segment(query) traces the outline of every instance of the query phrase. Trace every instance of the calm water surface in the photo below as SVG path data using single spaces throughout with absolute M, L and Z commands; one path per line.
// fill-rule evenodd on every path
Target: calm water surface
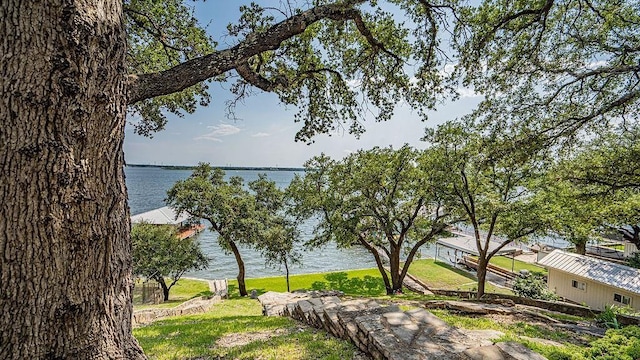
M 165 206 L 164 200 L 168 189 L 177 181 L 186 178 L 191 174 L 191 170 L 169 170 L 160 168 L 144 167 L 125 167 L 131 214 L 133 215 Z M 375 262 L 371 254 L 362 248 L 338 249 L 333 242 L 321 248 L 308 252 L 302 251 L 303 256 L 302 263 L 292 268 L 291 274 L 308 273 L 376 267 Z M 216 233 L 212 232 L 207 229 L 198 235 L 198 239 L 203 250 L 212 260 L 208 269 L 201 271 L 188 273 L 188 276 L 210 279 L 235 278 L 237 274 L 237 268 L 235 260 L 232 254 L 227 254 L 218 246 Z M 249 248 L 240 248 L 246 267 L 246 278 L 284 275 L 284 270 L 267 266 L 259 253 Z M 240 176 L 247 182 L 257 179 L 259 173 L 264 173 L 280 187 L 286 187 L 297 173 L 304 176 L 304 172 L 288 171 L 268 171 L 234 170 L 226 172 L 227 178 L 231 176 Z M 557 237 L 543 237 L 531 240 L 533 243 L 540 242 L 563 247 L 568 244 L 565 240 Z M 431 245 L 422 247 L 420 257 L 425 258 L 434 257 L 435 247 Z M 307 239 L 311 237 L 312 223 L 305 223 L 300 225 L 303 238 Z M 440 259 L 446 261 L 454 258 L 447 255 L 446 249 L 439 252 Z
M 135 167 L 126 167 L 125 169 L 131 214 L 133 215 L 165 206 L 164 200 L 168 189 L 177 181 L 186 178 L 191 174 L 191 170 L 168 170 L 159 168 Z M 375 262 L 372 256 L 364 249 L 359 248 L 343 249 L 337 249 L 335 244 L 329 244 L 312 252 L 303 252 L 302 264 L 292 267 L 291 274 L 307 273 L 375 267 Z M 188 273 L 188 276 L 210 279 L 233 278 L 237 277 L 237 268 L 235 260 L 232 254 L 227 254 L 218 246 L 216 234 L 207 229 L 198 235 L 198 239 L 203 250 L 212 260 L 208 269 L 201 271 Z M 266 266 L 259 253 L 248 248 L 240 248 L 246 267 L 246 278 L 256 277 L 275 276 L 284 274 L 284 270 Z M 286 187 L 297 173 L 303 176 L 304 172 L 286 171 L 269 171 L 235 170 L 226 172 L 227 177 L 234 176 L 241 176 L 247 182 L 257 179 L 259 173 L 264 173 L 280 187 Z M 305 223 L 300 226 L 304 238 L 309 238 L 313 227 L 310 223 Z

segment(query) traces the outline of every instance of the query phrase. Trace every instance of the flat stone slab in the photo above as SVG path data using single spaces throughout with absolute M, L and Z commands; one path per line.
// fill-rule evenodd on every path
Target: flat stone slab
M 538 360 L 546 359 L 540 355 L 517 343 L 503 343 L 493 344 L 492 340 L 501 337 L 503 333 L 491 330 L 464 330 L 451 326 L 425 309 L 418 308 L 402 312 L 397 305 L 381 306 L 376 300 L 364 299 L 342 301 L 336 296 L 315 297 L 308 293 L 281 293 L 269 292 L 258 297 L 266 314 L 290 316 L 318 328 L 323 328 L 334 336 L 349 340 L 358 348 L 377 360 L 418 360 L 427 359 L 450 360 Z M 432 302 L 433 307 L 443 307 L 464 312 L 479 314 L 498 313 L 513 313 L 515 309 L 493 304 L 457 301 Z
M 547 358 L 529 349 L 523 345 L 519 343 L 513 342 L 500 342 L 495 344 L 495 345 L 501 349 L 504 353 L 509 355 L 509 360 L 547 360 Z

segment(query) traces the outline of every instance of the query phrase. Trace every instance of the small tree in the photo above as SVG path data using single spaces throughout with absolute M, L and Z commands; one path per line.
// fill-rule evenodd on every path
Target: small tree
M 545 185 L 541 194 L 552 215 L 550 218 L 549 229 L 562 237 L 574 245 L 576 249 L 576 253 L 583 255 L 586 253 L 586 246 L 589 240 L 595 238 L 599 237 L 598 232 L 601 231 L 603 222 L 602 211 L 604 206 L 600 200 L 589 196 L 575 186 L 569 181 L 562 178 L 557 171 L 552 171 L 545 178 Z
M 290 292 L 290 265 L 299 264 L 301 261 L 301 253 L 295 247 L 298 238 L 297 231 L 292 224 L 279 224 L 266 231 L 264 239 L 265 243 L 262 254 L 265 259 L 267 264 L 273 266 L 284 266 L 287 287 L 287 291 Z
M 249 183 L 249 188 L 254 192 L 256 201 L 256 208 L 262 211 L 264 228 L 261 237 L 261 241 L 254 245 L 261 251 L 262 255 L 265 259 L 267 265 L 274 266 L 284 266 L 287 286 L 287 291 L 290 292 L 290 284 L 289 280 L 290 270 L 289 266 L 293 264 L 297 264 L 301 262 L 301 253 L 295 248 L 300 238 L 300 234 L 295 222 L 287 214 L 289 207 L 285 200 L 285 192 L 277 187 L 274 181 L 269 181 L 264 174 L 260 174 L 258 179 Z
M 180 239 L 176 234 L 175 229 L 169 225 L 155 225 L 146 223 L 134 224 L 131 232 L 133 251 L 134 274 L 152 279 L 159 283 L 163 291 L 164 301 L 169 300 L 169 293 L 172 286 L 176 284 L 186 271 L 205 269 L 208 265 L 209 259 L 204 255 L 195 238 Z M 167 286 L 167 277 L 170 281 Z
M 304 178 L 296 177 L 288 189 L 295 204 L 295 213 L 302 218 L 318 218 L 318 224 L 308 245 L 318 246 L 333 240 L 341 247 L 362 246 L 373 255 L 389 295 L 401 291 L 403 280 L 420 247 L 433 240 L 445 230 L 447 215 L 443 212 L 429 174 L 425 172 L 418 152 L 407 145 L 400 149 L 382 148 L 356 152 L 339 162 L 334 161 L 325 156 L 316 157 L 305 163 L 306 173 Z M 389 259 L 389 275 L 384 267 L 383 256 Z M 401 257 L 406 250 L 406 258 L 402 264 Z
M 249 190 L 244 185 L 244 180 L 238 176 L 231 177 L 227 182 L 224 178 L 225 172 L 219 168 L 214 169 L 208 164 L 200 164 L 187 179 L 179 181 L 168 191 L 167 203 L 174 207 L 178 213 L 185 212 L 193 217 L 205 219 L 211 224 L 211 230 L 218 234 L 218 243 L 226 251 L 234 254 L 238 267 L 238 287 L 241 296 L 247 296 L 245 281 L 245 268 L 238 244 L 249 246 L 266 254 L 269 248 L 266 242 L 270 237 L 269 232 L 273 226 L 278 226 L 280 209 L 283 207 L 281 191 L 276 188 L 275 183 L 266 179 L 266 175 L 260 175 L 259 179 L 254 182 L 249 183 Z

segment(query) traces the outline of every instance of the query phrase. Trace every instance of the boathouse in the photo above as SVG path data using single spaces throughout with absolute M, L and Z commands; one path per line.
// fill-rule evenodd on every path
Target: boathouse
M 548 288 L 558 295 L 571 301 L 589 306 L 594 309 L 603 310 L 605 305 L 627 306 L 640 311 L 640 270 L 620 264 L 608 261 L 558 250 L 555 250 L 538 262 L 548 270 Z
M 171 225 L 176 227 L 178 231 L 178 236 L 181 238 L 186 238 L 196 234 L 204 229 L 204 225 L 191 223 L 189 215 L 186 212 L 179 215 L 171 208 L 166 206 L 161 208 L 156 209 L 132 216 L 131 221 L 132 224 L 139 223 L 147 223 L 157 225 Z

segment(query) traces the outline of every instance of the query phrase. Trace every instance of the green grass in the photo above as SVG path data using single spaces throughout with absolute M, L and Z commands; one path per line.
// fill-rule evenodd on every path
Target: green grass
M 177 317 L 159 321 L 145 327 L 134 329 L 133 333 L 149 358 L 160 360 L 204 358 L 209 359 L 225 358 L 230 359 L 282 359 L 286 360 L 321 359 L 347 359 L 352 357 L 354 348 L 350 343 L 332 337 L 322 331 L 311 329 L 299 329 L 292 319 L 281 317 L 266 317 L 262 316 L 260 303 L 255 300 L 244 298 L 227 300 L 215 305 L 210 312 L 200 315 Z M 234 346 L 222 346 L 216 342 L 230 335 L 236 339 L 245 339 Z M 270 334 L 268 338 L 252 340 L 255 334 Z
M 325 290 L 327 289 L 343 291 L 346 295 L 363 296 L 378 296 L 386 293 L 383 281 L 378 269 L 363 269 L 326 273 L 306 274 L 290 276 L 290 283 L 291 291 L 300 290 Z M 273 277 L 246 279 L 245 284 L 248 292 L 255 289 L 259 295 L 268 291 L 287 292 L 285 276 L 281 277 Z M 236 280 L 229 280 L 229 292 L 230 296 L 239 296 Z
M 415 260 L 411 265 L 409 271 L 412 275 L 424 282 L 430 288 L 437 289 L 458 290 L 469 291 L 477 289 L 477 279 L 471 275 L 464 271 L 453 267 L 443 262 L 437 262 L 432 259 L 426 259 L 422 260 Z M 485 286 L 485 292 L 495 292 L 499 293 L 512 294 L 512 292 L 508 289 L 497 287 L 487 283 Z
M 208 283 L 205 281 L 190 279 L 186 279 L 182 278 L 170 289 L 169 296 L 169 300 L 157 305 L 142 304 L 142 290 L 141 288 L 142 282 L 136 281 L 135 287 L 133 292 L 134 296 L 133 302 L 135 310 L 155 308 L 167 308 L 174 307 L 185 301 L 195 297 L 209 294 L 210 289 Z
M 540 266 L 515 259 L 513 261 L 513 271 L 518 272 L 521 270 L 527 270 L 531 272 L 535 272 L 547 274 L 547 270 Z M 510 257 L 502 256 L 495 256 L 491 258 L 490 263 L 508 270 L 512 270 L 512 260 Z
M 465 329 L 478 330 L 495 330 L 503 332 L 503 336 L 491 340 L 498 341 L 513 341 L 518 342 L 543 355 L 550 359 L 563 358 L 561 355 L 565 355 L 578 354 L 582 352 L 582 347 L 569 342 L 569 340 L 578 336 L 570 331 L 555 328 L 552 330 L 548 328 L 524 322 L 508 323 L 496 321 L 490 318 L 459 315 L 447 310 L 433 309 L 429 309 L 432 313 L 450 325 Z M 529 338 L 543 339 L 558 342 L 562 346 L 555 346 L 530 340 Z M 593 340 L 591 336 L 583 335 L 581 340 L 588 342 Z

